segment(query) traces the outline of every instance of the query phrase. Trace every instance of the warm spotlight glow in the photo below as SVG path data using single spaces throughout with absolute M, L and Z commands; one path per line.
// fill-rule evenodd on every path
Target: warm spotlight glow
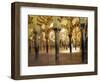
M 50 26 L 50 28 L 53 27 L 53 23 L 51 23 Z
M 55 35 L 54 31 L 51 31 L 49 34 L 50 41 L 51 39 L 54 43 L 55 39 Z

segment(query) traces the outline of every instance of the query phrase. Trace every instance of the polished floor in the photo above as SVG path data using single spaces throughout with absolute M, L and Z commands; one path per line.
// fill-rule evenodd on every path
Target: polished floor
M 82 57 L 81 52 L 77 52 L 69 53 L 69 52 L 64 50 L 64 49 L 61 50 L 58 56 L 58 59 L 55 58 L 55 53 L 54 49 L 50 51 L 49 50 L 48 54 L 43 52 L 43 51 L 40 52 L 37 58 L 36 58 L 34 53 L 30 53 L 28 57 L 28 66 L 43 66 L 47 65 L 45 66 L 50 65 L 64 65 L 77 64 L 82 64 Z

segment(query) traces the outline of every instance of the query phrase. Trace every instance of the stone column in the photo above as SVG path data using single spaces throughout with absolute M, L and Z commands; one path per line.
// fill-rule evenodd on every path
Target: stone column
M 72 53 L 72 51 L 71 40 L 72 34 L 70 32 L 69 37 L 69 41 L 70 53 Z
M 59 25 L 58 18 L 59 17 L 53 17 L 53 29 L 55 33 L 55 59 L 58 60 L 59 52 L 59 31 L 61 30 Z
M 72 44 L 71 40 L 72 36 L 72 29 L 73 31 L 72 24 L 72 17 L 69 17 L 68 20 L 68 30 L 69 42 L 70 53 L 72 53 L 72 48 L 71 44 Z
M 37 59 L 39 55 L 39 45 L 38 36 L 38 32 L 34 32 L 34 45 L 35 55 L 35 59 Z
M 86 52 L 87 54 L 86 47 L 86 33 L 84 28 L 85 26 L 85 24 L 84 24 L 81 30 L 81 37 L 82 35 L 81 39 L 81 43 L 82 55 L 82 62 L 85 63 L 86 63 L 87 59 L 86 55 L 87 56 Z
M 39 55 L 39 39 L 38 41 L 39 28 L 37 25 L 37 17 L 36 15 L 33 19 L 34 22 L 33 27 L 34 39 L 34 45 L 35 55 L 35 59 L 37 59 Z
M 45 37 L 46 39 L 46 53 L 48 53 L 48 35 L 47 33 Z
M 56 61 L 58 59 L 59 53 L 59 33 L 60 29 L 56 28 L 54 28 L 55 34 L 55 55 Z

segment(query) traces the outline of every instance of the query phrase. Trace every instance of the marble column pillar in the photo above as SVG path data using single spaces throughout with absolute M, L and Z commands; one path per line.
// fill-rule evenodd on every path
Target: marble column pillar
M 35 46 L 34 44 L 35 55 L 35 59 L 37 59 L 39 55 L 39 44 L 38 37 L 38 33 L 36 32 L 34 32 L 35 36 L 34 37 L 34 42 Z
M 69 35 L 69 43 L 70 53 L 72 53 L 72 51 L 71 40 L 72 35 L 70 33 Z
M 85 63 L 86 63 L 87 58 L 86 60 L 87 53 L 86 55 L 87 51 L 86 53 L 86 37 L 85 30 L 83 28 L 81 32 L 82 38 L 81 36 L 82 41 L 81 39 L 82 43 L 81 41 L 82 54 L 82 62 Z
M 59 33 L 60 29 L 58 28 L 56 28 L 54 29 L 55 33 L 55 58 L 57 61 L 59 54 Z
M 48 55 L 48 35 L 46 35 L 46 52 Z

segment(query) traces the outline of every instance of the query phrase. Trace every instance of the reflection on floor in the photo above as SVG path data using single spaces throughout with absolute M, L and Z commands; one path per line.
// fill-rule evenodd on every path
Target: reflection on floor
M 70 49 L 68 48 L 69 49 L 60 48 L 60 53 L 70 53 Z M 72 51 L 73 53 L 77 53 L 80 52 L 80 48 L 78 46 L 76 49 L 72 47 Z
M 49 54 L 45 53 L 45 51 L 41 50 L 43 51 L 39 52 L 39 55 L 37 59 L 35 59 L 35 54 L 33 53 L 29 54 L 28 65 L 31 66 L 38 66 L 53 65 L 62 65 L 77 64 L 82 64 L 82 56 L 80 51 L 79 48 L 75 49 L 74 48 L 72 49 L 73 53 L 69 53 L 69 49 L 65 50 L 67 49 L 60 49 L 58 58 L 56 61 L 55 57 L 55 53 L 54 49 L 50 49 L 48 53 Z M 77 52 L 74 51 L 78 50 L 77 51 Z

